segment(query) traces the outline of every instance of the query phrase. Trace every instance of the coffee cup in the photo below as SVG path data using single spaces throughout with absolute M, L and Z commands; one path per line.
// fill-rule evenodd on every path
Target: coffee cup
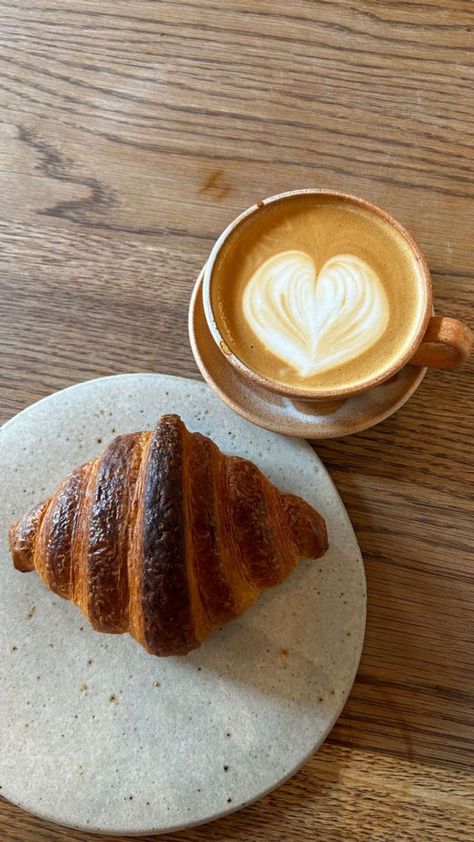
M 290 399 L 300 411 L 310 414 L 332 413 L 351 396 L 374 389 L 394 377 L 406 365 L 447 369 L 465 362 L 472 349 L 474 336 L 468 325 L 455 318 L 433 315 L 431 278 L 424 255 L 409 233 L 383 210 L 369 202 L 348 194 L 315 189 L 293 191 L 266 198 L 240 214 L 217 239 L 203 271 L 202 290 L 205 319 L 213 340 L 230 365 L 249 383 Z

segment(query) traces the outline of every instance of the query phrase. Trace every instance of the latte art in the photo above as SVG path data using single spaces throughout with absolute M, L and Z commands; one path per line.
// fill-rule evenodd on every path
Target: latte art
M 382 377 L 404 353 L 415 335 L 424 316 L 425 296 L 421 265 L 401 232 L 390 222 L 349 198 L 309 193 L 288 196 L 255 211 L 233 229 L 217 254 L 210 279 L 210 305 L 220 334 L 225 344 L 245 366 L 271 383 L 293 392 L 315 393 L 319 397 L 348 389 L 362 389 L 365 383 Z
M 242 306 L 244 318 L 259 341 L 266 349 L 296 371 L 300 377 L 307 378 L 345 364 L 371 348 L 384 333 L 389 321 L 389 304 L 385 290 L 377 274 L 365 261 L 353 255 L 341 254 L 328 259 L 317 275 L 313 259 L 303 251 L 292 250 L 278 253 L 266 260 L 254 273 L 244 290 Z

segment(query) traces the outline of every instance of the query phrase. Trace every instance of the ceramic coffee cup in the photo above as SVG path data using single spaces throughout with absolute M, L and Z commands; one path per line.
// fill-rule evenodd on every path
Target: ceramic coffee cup
M 363 199 L 347 194 L 322 190 L 296 190 L 268 198 L 247 209 L 228 225 L 215 244 L 203 271 L 202 292 L 205 318 L 214 342 L 231 366 L 249 383 L 290 399 L 300 411 L 317 414 L 332 412 L 348 398 L 360 392 L 367 392 L 394 377 L 406 365 L 437 368 L 451 368 L 464 362 L 472 351 L 474 335 L 466 324 L 448 316 L 433 315 L 431 278 L 426 261 L 419 247 L 407 231 L 383 210 Z M 336 359 L 335 336 L 349 336 L 353 324 L 359 341 L 364 370 L 351 376 L 351 360 L 332 370 L 339 376 L 325 373 L 319 382 L 316 376 L 308 379 L 296 374 L 293 383 L 288 359 L 281 361 L 285 377 L 274 376 L 249 350 L 248 329 L 246 337 L 233 340 L 232 331 L 222 329 L 229 317 L 240 319 L 230 297 L 223 314 L 216 312 L 216 284 L 233 283 L 232 276 L 216 278 L 219 267 L 231 243 L 234 255 L 245 256 L 245 239 L 254 226 L 255 231 L 269 210 L 276 215 L 276 231 L 284 230 L 286 210 L 290 214 L 299 200 L 329 209 L 341 207 L 349 220 L 340 224 L 336 215 L 338 255 L 334 258 L 334 248 L 328 252 L 330 258 L 319 272 L 300 283 L 297 292 L 312 295 L 323 280 L 326 307 L 329 293 L 352 281 L 355 272 L 367 272 L 362 281 L 366 284 L 372 278 L 369 293 L 352 301 L 349 320 L 341 328 L 340 320 L 322 327 L 326 332 L 327 353 Z M 279 330 L 285 332 L 279 353 L 287 356 L 301 351 L 298 330 L 305 336 L 307 303 L 319 304 L 314 298 L 300 298 L 295 313 L 278 314 L 271 332 L 265 330 L 265 310 L 256 314 L 255 345 L 263 347 L 268 333 L 271 344 Z M 374 259 L 383 275 L 385 263 L 389 266 L 396 289 L 395 304 L 385 312 L 383 293 L 370 273 L 372 268 L 358 256 L 346 254 L 344 236 L 355 224 L 360 226 L 353 231 L 353 243 L 361 243 L 360 250 L 364 258 L 364 230 L 373 243 Z M 257 304 L 262 298 L 262 290 L 271 297 L 271 283 L 295 283 L 284 265 L 277 267 L 280 274 L 275 274 L 267 259 L 269 267 L 266 279 L 258 278 L 256 269 L 252 276 L 262 285 L 254 297 Z M 275 260 L 300 260 L 292 274 L 301 278 L 301 271 L 308 271 L 304 251 L 281 250 Z M 323 247 L 331 240 L 331 217 L 323 208 L 322 227 L 327 229 Z M 398 311 L 400 300 L 413 302 L 413 310 Z M 396 335 L 384 364 L 383 358 L 392 333 Z M 283 290 L 290 304 L 295 300 L 294 290 Z M 366 343 L 372 332 L 375 338 L 371 349 Z M 405 334 L 403 325 L 410 323 L 409 333 Z M 341 382 L 338 372 L 348 370 Z M 280 299 L 269 304 L 278 309 Z M 225 312 L 226 307 L 233 306 L 233 313 Z M 397 276 L 399 253 L 401 274 Z M 296 322 L 288 328 L 288 317 Z M 266 347 L 259 360 L 265 360 Z M 356 261 L 355 270 L 350 260 Z

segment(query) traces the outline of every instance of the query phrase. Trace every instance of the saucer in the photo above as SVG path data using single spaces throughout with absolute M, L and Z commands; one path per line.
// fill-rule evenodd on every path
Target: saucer
M 419 386 L 425 375 L 427 369 L 407 365 L 391 379 L 367 392 L 349 398 L 333 412 L 319 415 L 306 413 L 298 409 L 290 399 L 273 393 L 244 379 L 231 365 L 217 347 L 206 322 L 202 297 L 202 271 L 192 294 L 189 315 L 189 333 L 191 345 L 196 362 L 205 380 L 231 409 L 255 424 L 282 434 L 315 440 L 342 437 L 367 429 L 383 421 L 402 407 Z

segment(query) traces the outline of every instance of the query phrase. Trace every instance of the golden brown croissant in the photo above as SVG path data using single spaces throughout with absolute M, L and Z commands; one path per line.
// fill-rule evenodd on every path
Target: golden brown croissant
M 280 493 L 249 460 L 225 456 L 208 437 L 188 431 L 177 415 L 163 416 L 154 431 L 119 436 L 109 445 L 102 456 L 74 470 L 49 499 L 35 507 L 10 528 L 10 546 L 15 567 L 22 572 L 35 569 L 49 589 L 77 604 L 97 631 L 130 634 L 153 655 L 184 654 L 199 646 L 215 629 L 243 613 L 265 589 L 284 580 L 297 564 L 299 557 L 317 558 L 327 550 L 325 520 L 299 497 Z

